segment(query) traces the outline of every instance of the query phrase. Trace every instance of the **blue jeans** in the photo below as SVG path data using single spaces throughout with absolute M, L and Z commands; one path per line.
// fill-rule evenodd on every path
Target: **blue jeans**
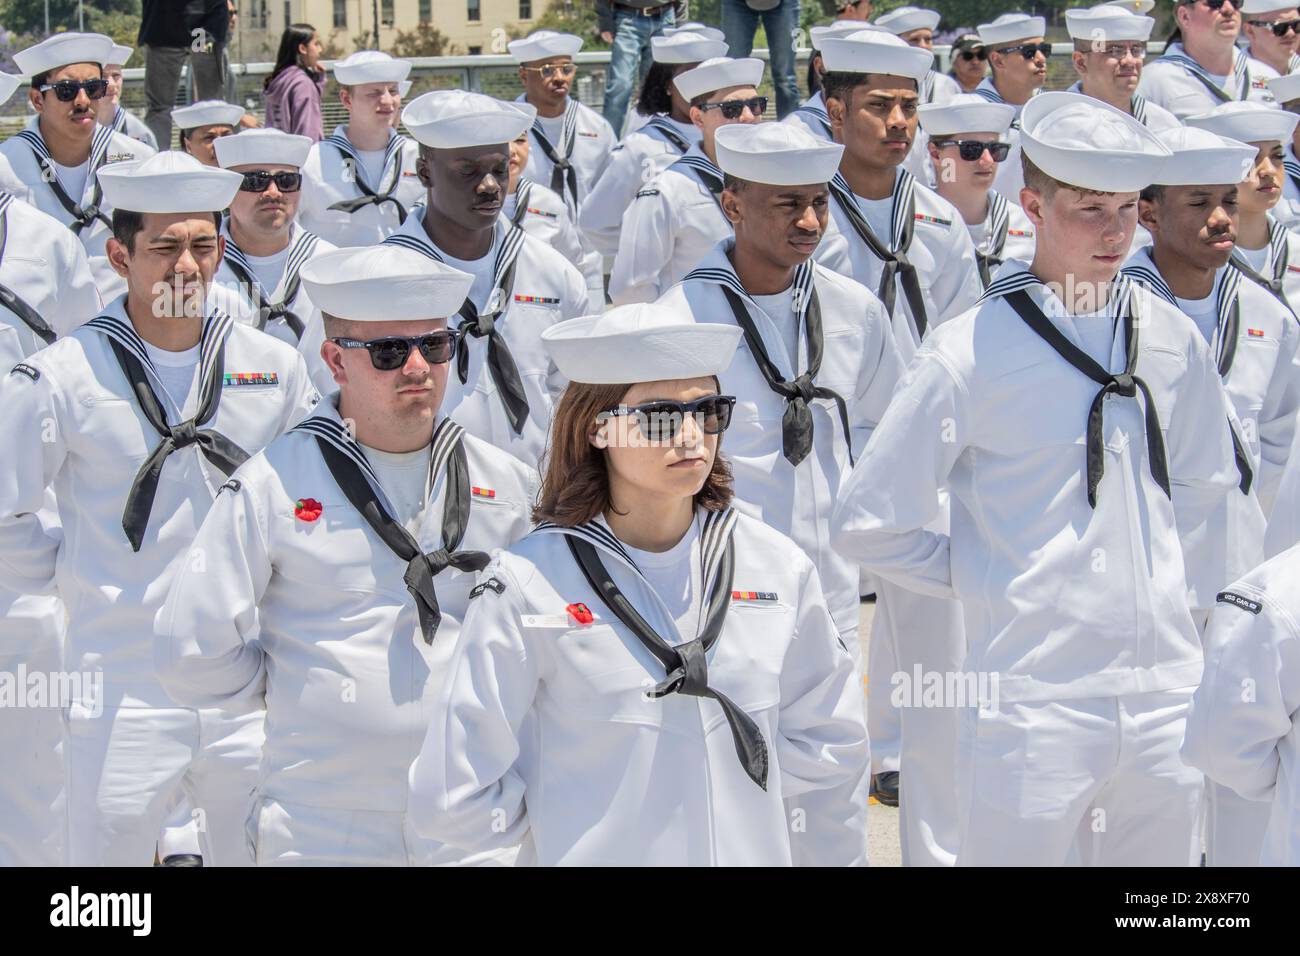
M 652 62 L 650 38 L 654 35 L 662 35 L 663 28 L 675 26 L 674 12 L 669 8 L 654 16 L 642 16 L 627 10 L 615 8 L 614 13 L 614 39 L 606 82 L 603 110 L 604 117 L 613 129 L 616 136 L 621 137 L 634 89 L 638 88 Z
M 748 7 L 744 0 L 722 0 L 721 11 L 722 25 L 731 58 L 744 58 L 750 55 L 760 19 L 764 27 L 770 51 L 770 68 L 775 95 L 778 118 L 782 118 L 795 110 L 801 100 L 795 69 L 794 33 L 800 26 L 800 0 L 781 0 L 778 5 L 767 11 L 755 11 Z

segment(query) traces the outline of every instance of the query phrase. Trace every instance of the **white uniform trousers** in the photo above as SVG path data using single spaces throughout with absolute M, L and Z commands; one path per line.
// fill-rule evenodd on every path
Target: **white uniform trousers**
M 508 866 L 513 864 L 518 851 L 514 848 L 470 855 L 418 836 L 410 826 L 406 812 L 330 808 L 283 802 L 267 797 L 258 797 L 247 819 L 245 833 L 248 849 L 259 866 Z
M 954 866 L 958 841 L 955 769 L 958 710 L 964 701 L 922 699 L 924 684 L 918 685 L 917 676 L 938 675 L 945 688 L 957 683 L 949 675 L 960 675 L 965 655 L 964 628 L 960 602 L 916 594 L 882 579 L 877 582 L 877 622 L 883 613 L 887 626 L 879 636 L 880 654 L 876 655 L 877 638 L 873 633 L 868 690 L 870 736 L 878 725 L 894 731 L 896 749 L 892 764 L 879 768 L 900 770 L 899 811 L 901 861 L 904 866 Z M 895 706 L 895 695 L 901 696 L 903 706 Z M 872 735 L 873 770 L 876 742 Z
M 194 813 L 188 798 L 182 789 L 177 795 L 172 809 L 167 816 L 162 830 L 158 838 L 157 853 L 160 862 L 171 856 L 182 855 L 202 856 L 197 817 Z
M 876 602 L 866 662 L 866 708 L 868 733 L 871 749 L 871 774 L 900 770 L 901 736 L 901 718 L 898 710 L 890 705 L 890 678 L 898 669 L 893 598 L 908 593 L 880 578 L 874 578 Z
M 1270 803 L 1246 799 L 1230 788 L 1211 780 L 1206 780 L 1203 809 L 1206 862 L 1207 866 L 1258 866 L 1262 850 L 1270 812 Z M 1192 613 L 1199 633 L 1203 640 L 1211 611 L 1196 609 Z
M 1199 862 L 1201 845 L 1198 821 L 1202 790 L 1202 774 L 1183 763 L 1179 754 L 1193 687 L 1112 697 L 1032 702 L 1002 702 L 995 708 L 961 710 L 958 720 L 957 767 L 959 834 L 958 865 L 1057 866 L 1191 866 Z
M 14 691 L 26 706 L 0 706 L 0 810 L 0 867 L 25 866 L 56 866 L 63 863 L 65 831 L 62 706 L 67 702 L 54 699 L 35 701 L 26 699 L 27 687 L 18 685 L 19 665 L 24 665 L 29 684 L 32 674 L 51 676 L 62 672 L 63 607 L 55 597 L 31 595 L 16 597 L 9 593 L 0 622 L 0 670 L 14 680 Z
M 176 806 L 177 792 L 184 792 L 199 830 L 201 851 L 206 866 L 252 865 L 243 831 L 256 781 L 263 740 L 263 711 L 240 715 L 216 709 L 158 708 L 116 708 L 95 716 L 78 704 L 69 709 L 65 741 L 69 827 L 69 861 L 72 865 L 151 866 L 160 832 Z

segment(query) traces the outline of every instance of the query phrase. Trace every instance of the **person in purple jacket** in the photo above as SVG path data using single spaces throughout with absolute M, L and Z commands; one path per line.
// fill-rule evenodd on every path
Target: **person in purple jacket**
M 319 66 L 322 48 L 316 29 L 309 24 L 297 23 L 288 26 L 282 35 L 274 70 L 264 83 L 266 126 L 294 134 L 308 136 L 315 142 L 323 138 L 321 98 L 326 78 L 325 70 Z

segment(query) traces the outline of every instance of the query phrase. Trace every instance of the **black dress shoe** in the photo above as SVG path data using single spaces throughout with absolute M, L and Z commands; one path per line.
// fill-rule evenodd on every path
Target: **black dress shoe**
M 884 771 L 877 774 L 873 774 L 870 791 L 870 796 L 875 798 L 879 803 L 886 806 L 895 807 L 899 806 L 899 771 Z
M 202 867 L 203 863 L 202 856 L 195 854 L 173 854 L 163 859 L 160 865 L 166 867 Z
M 867 604 L 875 604 L 877 600 L 877 596 L 875 592 L 868 594 L 860 595 L 860 603 Z

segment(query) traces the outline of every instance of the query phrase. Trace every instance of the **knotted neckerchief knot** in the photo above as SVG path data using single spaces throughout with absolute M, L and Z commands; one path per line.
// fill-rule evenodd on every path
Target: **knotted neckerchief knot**
M 792 392 L 805 403 L 810 402 L 816 397 L 817 388 L 811 377 L 808 373 L 804 373 L 796 378 L 793 382 L 789 383 Z
M 390 191 L 383 194 L 377 194 L 372 191 L 367 195 L 338 201 L 330 205 L 328 209 L 334 211 L 341 211 L 347 214 L 352 214 L 368 205 L 374 205 L 379 208 L 386 203 L 392 203 L 396 208 L 399 219 L 399 224 L 404 224 L 408 215 L 408 211 L 402 203 Z M 358 178 L 354 183 L 365 192 L 370 188 Z
M 176 449 L 181 449 L 196 443 L 199 439 L 199 432 L 195 421 L 191 419 L 169 427 L 171 441 Z
M 706 650 L 700 637 L 675 647 L 682 662 L 668 674 L 665 680 L 656 685 L 646 696 L 655 700 L 674 693 L 696 697 L 712 697 L 708 684 L 707 659 Z
M 1106 387 L 1106 392 L 1114 392 L 1123 397 L 1136 397 L 1137 384 L 1135 376 L 1127 372 L 1115 373 Z

